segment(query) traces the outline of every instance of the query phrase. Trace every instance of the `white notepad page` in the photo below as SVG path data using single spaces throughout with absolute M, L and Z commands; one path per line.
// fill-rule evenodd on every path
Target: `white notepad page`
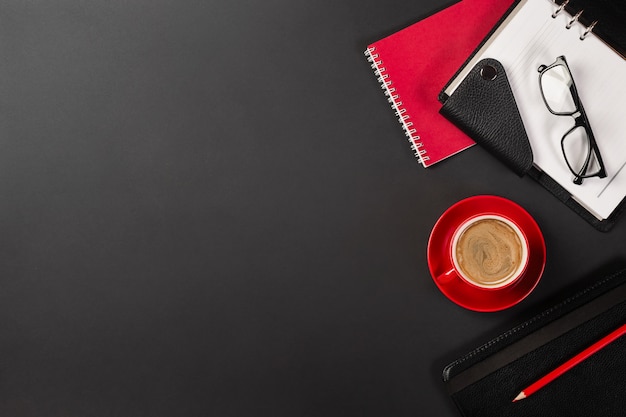
M 579 39 L 585 30 L 584 26 L 577 22 L 565 29 L 572 17 L 563 11 L 554 18 L 550 17 L 558 7 L 550 0 L 522 0 L 514 12 L 510 14 L 497 33 L 481 49 L 463 71 L 445 90 L 449 96 L 475 64 L 483 58 L 494 58 L 501 62 L 506 72 L 530 141 L 535 165 L 559 183 L 582 205 L 600 219 L 606 219 L 626 195 L 626 62 L 591 32 L 583 41 Z M 574 118 L 567 116 L 556 116 L 550 113 L 545 105 L 540 92 L 538 66 L 552 64 L 559 55 L 565 55 L 606 168 L 607 178 L 586 178 L 580 186 L 573 183 L 573 176 L 567 167 L 561 149 L 561 138 L 574 124 Z

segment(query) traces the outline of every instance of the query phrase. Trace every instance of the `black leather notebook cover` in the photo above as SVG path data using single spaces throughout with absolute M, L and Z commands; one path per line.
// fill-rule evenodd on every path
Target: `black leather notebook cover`
M 626 336 L 618 339 L 573 368 L 528 398 L 517 402 L 511 402 L 522 389 L 621 325 L 626 321 L 626 270 L 622 270 L 601 279 L 595 284 L 503 334 L 447 366 L 442 374 L 447 390 L 463 416 L 468 417 L 498 417 L 507 416 L 540 417 L 567 416 L 572 417 L 607 416 L 626 416 Z
M 626 57 L 626 5 L 623 0 L 570 0 L 565 3 L 564 9 L 569 15 L 573 16 L 580 12 L 578 19 L 583 25 L 589 27 L 595 22 L 593 29 L 594 33 L 623 57 Z M 566 0 L 555 0 L 556 5 L 562 5 Z
M 483 59 L 476 65 L 450 97 L 446 99 L 440 113 L 456 125 L 478 143 L 498 157 L 519 175 L 525 175 L 533 166 L 533 154 L 527 135 L 504 69 L 496 59 Z

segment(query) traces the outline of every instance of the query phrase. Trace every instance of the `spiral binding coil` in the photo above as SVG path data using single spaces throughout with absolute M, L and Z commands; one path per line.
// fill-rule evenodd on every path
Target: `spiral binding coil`
M 393 87 L 382 61 L 377 53 L 375 53 L 376 47 L 369 47 L 364 53 L 370 63 L 375 75 L 383 90 L 385 95 L 400 123 L 415 155 L 423 166 L 429 160 L 420 138 L 409 116 L 406 112 L 406 108 L 403 107 L 402 102 L 394 87 Z
M 582 41 L 591 33 L 598 22 L 597 19 L 587 26 L 585 27 L 585 31 L 581 34 L 580 39 Z M 565 9 L 570 0 L 564 0 L 560 5 L 554 0 L 554 3 L 558 5 L 558 8 L 552 13 L 551 17 L 554 18 Z M 578 21 L 584 10 L 581 9 L 575 14 L 572 17 L 568 22 L 565 27 L 566 29 L 570 29 L 574 23 Z

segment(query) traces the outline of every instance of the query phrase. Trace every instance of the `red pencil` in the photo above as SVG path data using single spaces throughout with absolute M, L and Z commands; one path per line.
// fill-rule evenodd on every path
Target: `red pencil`
M 600 350 L 626 333 L 626 324 L 623 325 L 585 349 L 564 363 L 522 390 L 513 401 L 514 402 L 525 399 L 539 390 L 572 368 Z

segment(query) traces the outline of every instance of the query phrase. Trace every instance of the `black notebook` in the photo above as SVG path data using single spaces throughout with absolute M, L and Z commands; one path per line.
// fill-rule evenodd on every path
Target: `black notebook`
M 473 54 L 444 88 L 439 97 L 443 105 L 441 113 L 458 126 L 477 142 L 489 150 L 520 175 L 530 175 L 599 230 L 609 230 L 626 205 L 626 49 L 626 3 L 618 1 L 574 0 L 564 3 L 547 0 L 520 0 L 515 3 Z M 558 56 L 565 56 L 606 167 L 607 178 L 587 178 L 579 185 L 574 183 L 572 173 L 564 159 L 561 139 L 574 125 L 574 118 L 554 115 L 547 109 L 539 84 L 539 66 L 553 64 Z M 487 64 L 491 71 L 482 71 Z
M 626 335 L 617 339 L 524 400 L 513 402 L 518 393 L 527 386 L 626 322 L 626 269 L 607 276 L 599 277 L 596 283 L 520 325 L 510 330 L 447 366 L 443 373 L 444 382 L 449 394 L 464 417 L 500 417 L 504 416 L 537 417 L 552 417 L 556 416 L 583 417 L 595 416 L 614 417 L 626 415 Z

